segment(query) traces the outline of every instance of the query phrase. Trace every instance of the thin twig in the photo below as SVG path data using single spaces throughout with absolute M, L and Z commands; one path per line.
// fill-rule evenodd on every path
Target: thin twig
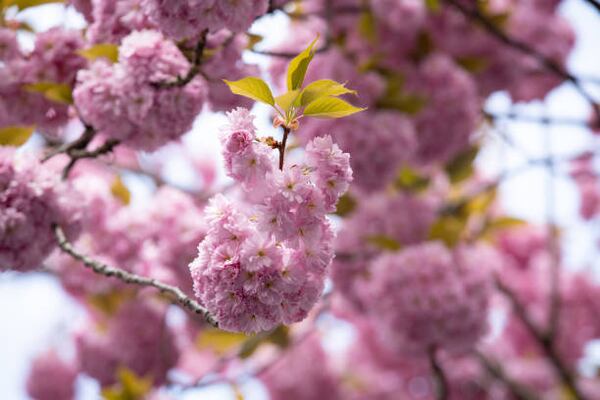
M 102 155 L 112 152 L 115 147 L 119 145 L 120 141 L 114 139 L 110 139 L 96 149 L 90 151 L 86 150 L 72 149 L 67 151 L 67 153 L 70 158 L 70 160 L 66 167 L 64 168 L 62 176 L 63 180 L 68 178 L 70 172 L 77 162 L 82 159 L 91 158 L 96 158 Z
M 571 393 L 574 399 L 579 400 L 585 400 L 586 398 L 578 387 L 574 377 L 565 364 L 555 348 L 553 341 L 548 338 L 536 325 L 531 319 L 524 306 L 518 300 L 512 291 L 498 278 L 496 278 L 496 286 L 501 293 L 510 301 L 515 313 L 525 326 L 532 336 L 539 344 L 544 353 L 557 372 L 566 389 Z
M 438 362 L 436 356 L 436 350 L 433 346 L 429 351 L 429 360 L 435 380 L 436 388 L 436 400 L 446 400 L 449 396 L 448 381 L 444 372 L 441 366 Z
M 51 151 L 42 159 L 42 163 L 47 161 L 55 156 L 59 154 L 67 153 L 67 154 L 71 151 L 85 149 L 88 145 L 93 139 L 96 133 L 95 129 L 90 125 L 85 125 L 85 129 L 83 133 L 79 138 L 72 142 L 65 143 L 59 147 Z
M 502 119 L 541 124 L 560 125 L 569 125 L 586 127 L 590 125 L 590 121 L 581 119 L 564 117 L 555 117 L 541 116 L 541 117 L 522 114 L 514 112 L 499 113 L 489 112 L 484 110 L 483 113 L 485 117 L 491 120 L 500 120 Z
M 204 56 L 204 51 L 207 44 L 208 28 L 201 33 L 195 49 L 192 64 L 187 74 L 183 76 L 178 76 L 174 81 L 160 82 L 153 82 L 152 86 L 158 89 L 167 89 L 186 86 L 189 83 L 200 73 L 200 68 L 202 64 Z
M 154 287 L 162 293 L 172 295 L 177 302 L 190 311 L 196 314 L 203 316 L 206 321 L 213 326 L 218 327 L 217 322 L 207 310 L 194 300 L 189 297 L 179 288 L 159 281 L 155 279 L 141 276 L 131 273 L 119 268 L 113 267 L 98 261 L 94 260 L 89 257 L 78 252 L 68 240 L 64 232 L 56 223 L 53 228 L 58 245 L 62 251 L 68 254 L 75 259 L 83 263 L 85 267 L 89 268 L 94 272 L 101 275 L 118 279 L 126 283 L 147 287 Z
M 600 106 L 582 86 L 579 78 L 569 73 L 558 63 L 553 59 L 538 51 L 528 44 L 524 42 L 509 36 L 495 25 L 493 22 L 484 15 L 475 7 L 469 7 L 457 0 L 444 0 L 450 5 L 467 18 L 477 22 L 490 34 L 499 41 L 523 53 L 532 57 L 539 62 L 539 64 L 562 79 L 571 82 L 579 92 L 591 105 L 598 118 L 600 118 Z
M 282 140 L 279 144 L 278 148 L 279 152 L 279 169 L 282 170 L 284 165 L 284 161 L 285 153 L 288 137 L 290 133 L 290 128 L 283 126 L 284 131 Z
M 594 8 L 599 12 L 600 12 L 600 2 L 597 0 L 583 0 L 587 3 Z
M 518 400 L 538 400 L 538 397 L 530 390 L 518 382 L 511 379 L 506 373 L 500 364 L 496 360 L 492 360 L 482 353 L 476 351 L 476 356 L 484 368 L 494 377 L 505 385 L 510 391 L 513 396 Z

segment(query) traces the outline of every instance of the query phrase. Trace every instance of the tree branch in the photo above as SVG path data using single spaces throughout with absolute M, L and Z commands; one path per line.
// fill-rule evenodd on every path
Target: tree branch
M 278 147 L 279 153 L 279 169 L 282 170 L 284 165 L 285 149 L 286 151 L 287 140 L 290 132 L 290 128 L 283 126 L 284 133 L 283 134 L 283 138 Z
M 490 359 L 482 353 L 476 351 L 476 356 L 484 368 L 495 378 L 505 384 L 512 394 L 517 400 L 538 400 L 538 397 L 530 390 L 519 383 L 511 379 L 505 372 L 501 365 L 496 361 Z
M 191 67 L 185 76 L 178 76 L 174 81 L 160 82 L 154 82 L 150 84 L 157 89 L 167 89 L 186 86 L 189 83 L 200 73 L 200 68 L 202 64 L 204 56 L 204 51 L 206 47 L 207 43 L 208 29 L 205 29 L 202 33 L 196 45 Z
M 66 167 L 64 168 L 62 178 L 67 179 L 70 172 L 77 162 L 82 159 L 91 158 L 96 158 L 102 155 L 110 153 L 121 141 L 110 139 L 103 144 L 97 148 L 89 151 L 84 149 L 71 149 L 66 152 L 70 159 L 70 160 Z
M 445 0 L 448 4 L 454 8 L 460 13 L 469 19 L 477 22 L 492 36 L 502 43 L 536 59 L 544 68 L 561 78 L 572 83 L 579 92 L 591 105 L 598 118 L 600 118 L 600 106 L 582 86 L 579 78 L 569 73 L 559 64 L 553 59 L 536 50 L 528 44 L 517 39 L 511 37 L 501 30 L 475 7 L 468 7 L 457 0 Z
M 586 398 L 577 386 L 575 379 L 557 352 L 555 348 L 552 340 L 539 329 L 529 316 L 526 309 L 518 300 L 512 292 L 497 276 L 495 282 L 499 291 L 510 301 L 515 313 L 525 326 L 532 336 L 539 344 L 544 353 L 555 369 L 564 385 L 572 395 L 574 399 L 581 400 L 585 400 Z
M 599 12 L 600 12 L 600 2 L 597 0 L 583 0 L 587 3 L 594 8 Z
M 162 293 L 171 295 L 182 306 L 195 314 L 201 315 L 212 326 L 218 327 L 218 324 L 212 315 L 196 301 L 188 297 L 182 290 L 175 286 L 169 285 L 152 278 L 144 277 L 128 272 L 119 268 L 113 267 L 90 258 L 76 251 L 73 246 L 66 237 L 64 232 L 56 223 L 53 228 L 58 245 L 62 251 L 68 254 L 75 259 L 83 263 L 85 267 L 90 269 L 97 274 L 115 278 L 129 284 L 147 287 L 152 287 L 158 290 Z
M 436 350 L 433 346 L 429 351 L 429 359 L 430 363 L 436 383 L 436 400 L 445 400 L 449 398 L 448 382 L 444 371 L 441 366 L 438 362 L 436 358 Z

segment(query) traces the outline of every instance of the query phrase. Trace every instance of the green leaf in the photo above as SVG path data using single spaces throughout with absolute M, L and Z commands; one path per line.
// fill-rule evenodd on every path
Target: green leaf
M 417 172 L 410 168 L 405 166 L 400 171 L 396 179 L 395 183 L 395 187 L 401 190 L 416 191 L 421 191 L 427 188 L 430 182 L 430 178 L 421 176 Z
M 365 110 L 365 108 L 356 107 L 338 98 L 332 97 L 322 97 L 310 103 L 304 110 L 304 115 L 319 118 L 339 118 L 351 115 L 358 112 Z
M 425 0 L 425 4 L 427 9 L 432 12 L 438 12 L 440 9 L 440 1 L 438 0 Z
M 312 82 L 303 89 L 301 95 L 300 105 L 305 106 L 317 99 L 323 97 L 334 96 L 339 96 L 345 94 L 352 94 L 357 95 L 356 91 L 346 88 L 345 85 L 329 79 L 323 79 Z
M 420 95 L 397 92 L 389 96 L 385 97 L 378 102 L 378 106 L 382 108 L 396 110 L 411 115 L 417 115 L 427 104 L 427 98 Z
M 205 329 L 197 336 L 196 344 L 199 349 L 209 349 L 217 354 L 221 355 L 225 354 L 238 347 L 248 339 L 248 336 L 238 333 L 229 332 L 217 329 Z
M 49 100 L 59 103 L 64 104 L 73 104 L 72 87 L 67 84 L 44 81 L 36 83 L 24 85 L 25 90 L 32 92 L 39 93 Z
M 247 33 L 246 34 L 246 35 L 248 39 L 247 49 L 251 49 L 254 48 L 255 45 L 261 42 L 264 38 L 263 36 L 257 34 Z
M 152 388 L 152 379 L 148 378 L 138 377 L 134 372 L 127 368 L 123 367 L 119 367 L 117 374 L 118 376 L 118 383 L 102 391 L 102 398 L 106 400 L 141 400 L 145 399 Z
M 77 55 L 78 54 L 87 59 L 91 61 L 95 60 L 99 58 L 105 58 L 115 64 L 118 60 L 118 54 L 119 56 L 118 46 L 110 43 L 101 43 L 82 50 L 77 51 Z
M 13 6 L 17 7 L 19 11 L 29 8 L 45 4 L 56 3 L 64 3 L 64 0 L 3 0 L 3 7 L 6 8 Z
M 447 246 L 452 247 L 458 243 L 466 226 L 467 219 L 460 216 L 449 215 L 440 217 L 431 227 L 428 240 L 439 240 L 444 242 Z
M 274 106 L 275 104 L 275 100 L 269 87 L 262 79 L 255 77 L 247 77 L 237 81 L 233 81 L 223 80 L 229 87 L 232 93 L 253 99 L 253 100 L 265 103 Z
M 250 338 L 244 342 L 238 354 L 239 357 L 243 359 L 249 358 L 261 345 L 268 342 L 273 344 L 281 348 L 286 348 L 290 344 L 289 329 L 282 325 L 271 332 L 267 334 L 258 334 Z
M 356 200 L 347 193 L 340 197 L 337 206 L 335 213 L 337 215 L 343 217 L 348 215 L 354 211 L 357 205 Z
M 445 170 L 452 184 L 459 183 L 473 175 L 474 169 L 473 163 L 479 151 L 479 146 L 473 146 L 458 155 L 446 165 Z
M 309 46 L 297 56 L 291 60 L 288 66 L 287 77 L 287 89 L 290 91 L 301 88 L 309 65 L 313 58 L 315 53 L 314 47 L 319 37 L 317 36 Z
M 120 200 L 124 205 L 128 205 L 131 200 L 131 193 L 127 187 L 124 183 L 120 176 L 117 176 L 114 180 L 111 186 L 111 194 L 116 198 Z
M 8 126 L 0 129 L 0 146 L 20 146 L 27 142 L 35 130 L 35 126 Z
M 362 37 L 366 39 L 369 42 L 375 42 L 377 38 L 377 28 L 376 30 L 377 23 L 374 16 L 372 12 L 366 11 L 361 13 L 358 22 L 358 31 Z
M 276 104 L 286 113 L 292 106 L 296 107 L 300 106 L 298 101 L 300 93 L 300 89 L 295 89 L 297 90 L 290 91 L 282 95 L 278 96 L 275 100 Z
M 456 62 L 467 71 L 471 73 L 478 73 L 483 72 L 489 65 L 489 61 L 482 57 L 472 56 L 465 56 L 463 57 L 456 58 Z
M 382 250 L 395 251 L 400 250 L 401 246 L 399 242 L 392 238 L 386 235 L 373 235 L 366 237 L 366 241 Z

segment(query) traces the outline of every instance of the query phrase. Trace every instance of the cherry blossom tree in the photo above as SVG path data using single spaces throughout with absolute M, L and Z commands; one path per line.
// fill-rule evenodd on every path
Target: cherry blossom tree
M 87 316 L 61 340 L 71 351 L 48 347 L 32 363 L 25 390 L 35 400 L 76 399 L 76 383 L 82 376 L 97 382 L 103 398 L 111 400 L 174 399 L 193 390 L 219 384 L 229 385 L 235 398 L 244 398 L 239 388 L 248 378 L 258 380 L 272 399 L 473 399 L 600 399 L 600 380 L 580 367 L 586 345 L 600 337 L 600 285 L 589 270 L 568 268 L 563 248 L 566 227 L 557 226 L 550 206 L 544 223 L 527 222 L 507 213 L 497 195 L 502 182 L 538 164 L 555 176 L 562 167 L 579 193 L 581 218 L 594 222 L 600 214 L 600 191 L 594 147 L 568 157 L 529 158 L 523 168 L 488 176 L 475 161 L 493 139 L 508 140 L 496 129 L 505 119 L 524 120 L 546 126 L 579 125 L 591 136 L 599 134 L 600 101 L 589 80 L 570 71 L 566 62 L 576 43 L 574 30 L 558 11 L 560 0 L 70 0 L 0 0 L 0 271 L 5 274 L 49 273 Z M 496 114 L 485 108 L 490 95 L 504 91 L 515 104 L 542 100 L 562 84 L 570 84 L 589 107 L 589 119 L 534 118 L 520 113 Z M 49 2 L 78 13 L 86 28 L 37 30 L 21 16 Z M 219 157 L 199 159 L 184 139 L 193 134 L 219 138 Z M 274 15 L 287 19 L 288 30 L 268 33 L 279 43 L 268 47 L 250 27 Z M 170 154 L 186 165 L 194 185 L 178 185 L 166 167 Z M 353 339 L 335 352 L 322 338 L 341 326 Z M 223 114 L 227 122 L 219 129 L 206 129 L 197 122 L 210 113 Z M 134 194 L 131 181 L 148 189 L 144 196 Z M 600 8 L 597 0 L 583 0 L 595 14 Z M 264 61 L 250 64 L 248 54 Z

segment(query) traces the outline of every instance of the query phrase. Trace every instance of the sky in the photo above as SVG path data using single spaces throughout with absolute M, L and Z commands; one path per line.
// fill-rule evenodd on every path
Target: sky
M 63 342 L 83 314 L 63 293 L 55 279 L 45 274 L 24 275 L 6 273 L 0 275 L 0 377 L 0 392 L 2 399 L 27 400 L 23 387 L 29 364 L 37 353 L 52 345 L 67 353 L 73 350 Z M 578 196 L 572 183 L 564 177 L 566 165 L 559 165 L 553 179 L 543 168 L 535 167 L 504 182 L 501 187 L 500 195 L 502 207 L 509 214 L 542 224 L 547 218 L 549 193 L 553 193 L 552 218 L 566 230 L 563 242 L 567 265 L 573 268 L 592 267 L 597 245 L 598 224 L 583 224 L 578 215 Z M 498 127 L 515 144 L 518 150 L 506 144 L 497 133 L 490 134 L 477 164 L 490 179 L 505 169 L 511 170 L 522 166 L 526 159 L 523 154 L 531 158 L 545 157 L 549 148 L 556 155 L 570 155 L 599 146 L 598 140 L 591 137 L 585 128 L 574 126 L 547 127 L 529 123 L 507 121 Z M 568 63 L 569 69 L 574 75 L 600 78 L 600 15 L 581 0 L 565 0 L 559 10 L 571 23 L 577 34 L 577 43 Z M 570 117 L 587 120 L 590 108 L 572 86 L 565 84 L 555 90 L 542 102 L 517 106 L 514 110 L 534 116 Z M 200 156 L 213 157 L 217 148 L 216 132 L 223 119 L 223 115 L 202 115 L 195 125 L 194 132 L 186 136 L 185 145 L 195 148 Z M 64 23 L 72 27 L 80 27 L 83 22 L 70 12 L 66 13 L 53 5 L 40 7 L 24 17 L 41 29 Z M 281 16 L 267 18 L 258 26 L 254 26 L 253 31 L 269 37 L 268 33 L 285 29 L 285 19 Z M 511 110 L 513 106 L 506 95 L 500 93 L 491 96 L 486 105 L 487 111 L 502 112 Z M 215 387 L 202 392 L 203 400 L 233 399 L 233 393 L 228 387 Z M 78 399 L 85 400 L 98 398 L 96 386 L 88 381 L 82 380 L 78 385 Z M 251 381 L 242 388 L 247 399 L 258 400 L 266 398 L 265 393 L 256 382 Z M 589 85 L 585 87 L 600 100 L 600 85 Z M 186 184 L 191 177 L 172 175 L 182 184 Z M 249 60 L 264 63 L 264 58 L 255 55 Z M 176 163 L 171 166 L 173 172 L 181 170 Z M 197 398 L 197 392 L 180 398 Z M 143 188 L 133 189 L 137 193 L 143 192 Z M 344 336 L 343 330 L 338 334 Z

